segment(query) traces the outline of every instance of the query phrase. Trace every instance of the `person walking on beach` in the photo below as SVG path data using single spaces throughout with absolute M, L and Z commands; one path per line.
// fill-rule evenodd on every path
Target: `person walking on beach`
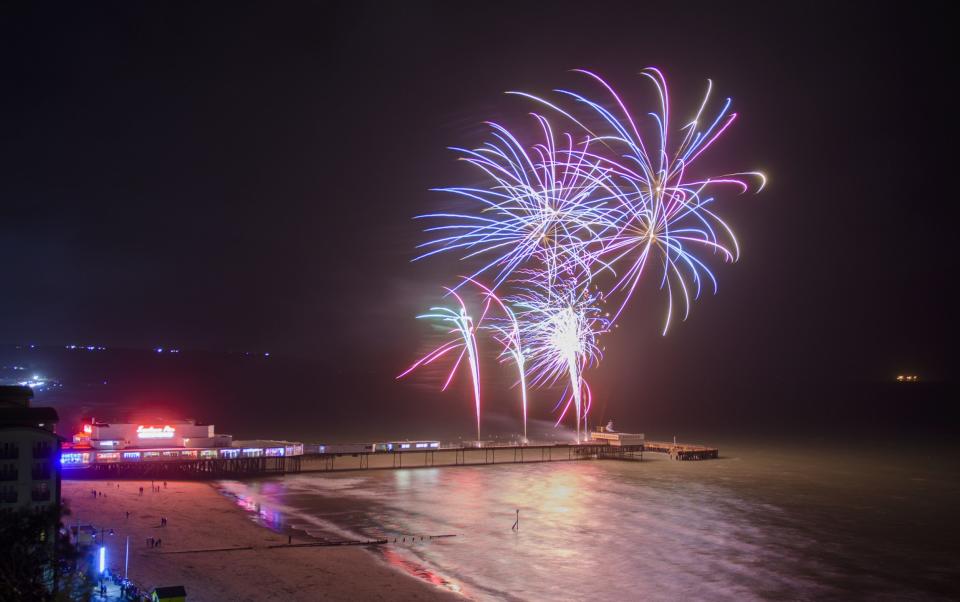
M 167 488 L 167 483 L 165 480 L 163 483 L 163 488 Z
M 140 486 L 139 489 L 139 495 L 142 497 L 144 489 L 143 486 Z

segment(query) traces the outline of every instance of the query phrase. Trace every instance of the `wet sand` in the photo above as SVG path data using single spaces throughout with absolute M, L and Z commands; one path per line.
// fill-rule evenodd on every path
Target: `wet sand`
M 151 482 L 125 481 L 107 483 L 103 481 L 63 481 L 63 496 L 73 513 L 65 519 L 70 524 L 92 524 L 98 528 L 114 529 L 114 536 L 106 536 L 109 568 L 123 574 L 125 536 L 130 536 L 129 577 L 142 587 L 149 589 L 156 586 L 184 585 L 191 600 L 248 600 L 252 601 L 325 600 L 464 600 L 461 596 L 409 576 L 381 562 L 368 551 L 358 547 L 313 547 L 268 549 L 270 545 L 287 544 L 287 537 L 258 525 L 238 506 L 216 491 L 211 484 L 192 482 L 169 482 L 157 492 L 151 492 Z M 218 552 L 173 553 L 189 550 L 248 547 L 253 548 Z M 146 540 L 150 537 L 162 539 L 162 548 L 149 548 Z M 106 497 L 93 497 L 91 490 L 103 491 Z M 161 528 L 161 517 L 167 517 L 168 525 Z M 139 486 L 144 486 L 143 496 L 139 495 Z

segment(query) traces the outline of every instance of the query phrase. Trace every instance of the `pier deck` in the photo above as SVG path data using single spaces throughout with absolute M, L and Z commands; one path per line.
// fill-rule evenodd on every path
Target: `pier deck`
M 64 473 L 65 478 L 130 479 L 178 479 L 189 480 L 254 478 L 303 472 L 320 472 L 453 466 L 476 466 L 500 464 L 533 463 L 594 459 L 643 461 L 643 452 L 668 454 L 673 460 L 701 460 L 719 458 L 719 449 L 694 445 L 663 442 L 646 442 L 640 445 L 613 445 L 591 442 L 578 444 L 548 444 L 371 451 L 317 453 L 298 456 L 271 458 L 248 458 L 142 463 L 120 462 L 94 465 L 84 469 L 72 469 Z
M 643 452 L 665 453 L 675 460 L 699 460 L 719 458 L 719 449 L 694 445 L 653 442 L 648 442 L 642 445 L 614 446 L 603 443 L 517 445 L 503 446 L 447 448 L 416 450 L 368 451 L 304 454 L 300 469 L 305 472 L 314 471 L 326 472 L 377 469 L 390 469 L 449 466 L 475 466 L 499 464 L 532 463 L 594 459 L 629 460 L 642 460 Z
M 289 457 L 265 457 L 203 460 L 179 460 L 148 462 L 121 462 L 93 464 L 83 468 L 71 468 L 63 471 L 63 478 L 70 479 L 146 479 L 169 480 L 202 480 L 248 478 L 300 472 L 302 455 Z
M 672 459 L 679 460 L 696 460 L 715 459 L 719 458 L 719 450 L 715 448 L 696 445 L 684 444 L 679 444 L 667 442 L 655 442 L 649 441 L 644 443 L 645 451 L 659 453 L 664 453 L 669 454 Z

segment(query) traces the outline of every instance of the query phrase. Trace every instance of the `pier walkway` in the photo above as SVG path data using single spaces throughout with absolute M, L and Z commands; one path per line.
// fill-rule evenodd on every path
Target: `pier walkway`
M 282 457 L 259 457 L 251 458 L 183 460 L 179 459 L 167 460 L 161 459 L 154 462 L 117 462 L 92 464 L 82 468 L 70 468 L 64 471 L 64 478 L 73 479 L 191 480 L 229 479 L 259 477 L 300 472 L 301 456 Z
M 644 452 L 664 453 L 676 460 L 699 460 L 719 458 L 719 449 L 693 445 L 649 442 L 639 445 L 616 446 L 592 442 L 579 444 L 546 444 L 399 450 L 343 452 L 304 454 L 300 467 L 302 472 L 319 472 L 451 466 L 476 466 L 500 464 L 533 463 L 595 459 L 628 460 L 642 461 Z
M 404 450 L 308 453 L 301 456 L 180 461 L 144 463 L 122 462 L 92 465 L 86 468 L 65 471 L 65 478 L 189 480 L 230 479 L 254 478 L 303 472 L 320 472 L 452 466 L 476 466 L 500 464 L 531 463 L 601 459 L 642 461 L 644 452 L 668 454 L 673 460 L 701 460 L 719 458 L 719 449 L 693 445 L 658 442 L 646 442 L 636 445 L 611 445 L 604 442 L 587 442 L 579 444 L 546 444 L 417 449 Z

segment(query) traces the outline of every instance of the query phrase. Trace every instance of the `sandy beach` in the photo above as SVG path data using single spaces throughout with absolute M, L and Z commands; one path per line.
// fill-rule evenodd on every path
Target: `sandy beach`
M 331 547 L 269 548 L 268 546 L 287 543 L 287 537 L 256 524 L 243 510 L 206 483 L 170 481 L 157 492 L 151 492 L 151 481 L 63 481 L 63 495 L 72 513 L 66 520 L 71 524 L 92 524 L 98 528 L 113 529 L 115 535 L 106 537 L 108 549 L 108 566 L 122 574 L 126 536 L 130 537 L 129 577 L 144 588 L 171 585 L 185 585 L 190 600 L 247 600 L 251 601 L 330 600 L 463 600 L 460 596 L 408 575 L 381 562 L 369 552 L 359 547 Z M 249 547 L 253 549 L 189 553 L 173 553 L 189 550 Z M 150 548 L 146 542 L 151 537 L 162 539 L 162 548 Z M 102 491 L 106 496 L 93 496 L 91 490 Z M 161 517 L 167 518 L 168 524 L 161 527 Z

